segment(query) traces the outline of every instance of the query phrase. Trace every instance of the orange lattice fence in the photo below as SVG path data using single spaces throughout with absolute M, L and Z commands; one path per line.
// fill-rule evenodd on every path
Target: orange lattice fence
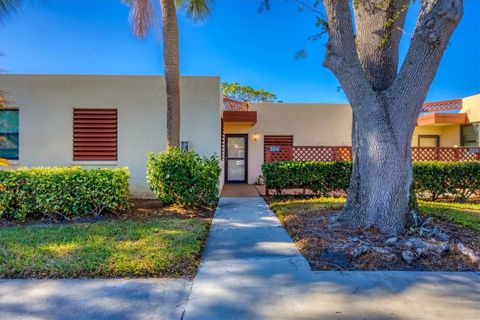
M 476 147 L 459 147 L 455 148 L 441 147 L 412 147 L 412 159 L 415 161 L 449 161 L 453 162 L 474 161 L 480 161 L 480 148 Z
M 322 162 L 333 161 L 342 161 L 351 160 L 352 154 L 351 147 L 345 146 L 294 146 L 293 149 L 293 160 L 302 161 L 318 161 Z
M 351 147 L 347 146 L 267 146 L 265 149 L 265 162 L 284 161 L 294 160 L 295 161 L 318 161 L 322 162 L 333 161 L 347 161 L 352 159 L 352 152 Z M 453 162 L 458 161 L 480 161 L 480 147 L 413 147 L 412 150 L 412 157 L 413 161 L 449 161 Z
M 288 161 L 293 160 L 293 148 L 295 147 L 289 146 L 266 146 L 265 149 L 265 162 L 270 163 L 268 162 L 283 161 Z

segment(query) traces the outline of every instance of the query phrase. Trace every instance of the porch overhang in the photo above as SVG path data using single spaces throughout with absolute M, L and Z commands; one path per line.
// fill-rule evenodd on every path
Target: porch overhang
M 248 125 L 252 126 L 256 124 L 257 120 L 257 111 L 229 111 L 225 110 L 227 111 L 223 111 L 223 119 L 224 123 L 231 123 Z
M 444 125 L 453 125 L 457 124 L 460 125 L 468 123 L 468 118 L 466 113 L 431 113 L 433 114 L 428 114 L 420 116 L 417 121 L 417 126 L 424 126 L 435 125 L 439 126 Z

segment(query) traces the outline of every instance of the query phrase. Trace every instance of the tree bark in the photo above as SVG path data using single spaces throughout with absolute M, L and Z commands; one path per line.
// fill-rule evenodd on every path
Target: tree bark
M 377 227 L 386 235 L 395 235 L 403 233 L 409 212 L 413 209 L 410 195 L 413 178 L 411 159 L 411 139 L 421 107 L 433 79 L 446 46 L 463 13 L 463 0 L 423 0 L 415 29 L 407 55 L 398 74 L 398 47 L 407 9 L 409 0 L 358 0 L 354 2 L 355 20 L 354 24 L 348 0 L 324 0 L 328 23 L 329 37 L 324 65 L 335 74 L 352 106 L 352 146 L 353 168 L 347 203 L 340 217 L 344 222 L 357 227 Z M 354 25 L 358 28 L 355 36 Z
M 353 149 L 353 167 L 347 203 L 339 218 L 351 226 L 360 227 L 376 227 L 383 233 L 387 235 L 396 235 L 403 232 L 410 206 L 410 194 L 412 182 L 412 172 L 409 133 L 407 132 L 401 137 L 392 136 L 389 121 L 379 114 L 367 123 L 361 118 L 356 118 L 352 129 Z
M 163 47 L 164 69 L 166 85 L 167 101 L 167 146 L 180 146 L 180 100 L 179 53 L 178 26 L 175 3 L 174 0 L 160 0 L 162 13 L 163 35 Z

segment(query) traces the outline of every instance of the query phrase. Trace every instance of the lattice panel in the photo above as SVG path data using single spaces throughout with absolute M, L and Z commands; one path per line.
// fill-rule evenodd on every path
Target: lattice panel
M 351 147 L 309 147 L 297 146 L 293 148 L 293 159 L 300 161 L 340 161 L 351 160 Z
M 434 112 L 448 110 L 460 110 L 462 107 L 462 99 L 456 99 L 454 100 L 439 101 L 437 102 L 425 103 L 422 107 L 422 112 Z
M 351 147 L 339 146 L 296 146 L 292 147 L 284 146 L 280 146 L 278 152 L 270 152 L 269 147 L 265 147 L 266 162 L 294 160 L 297 161 L 317 161 L 321 162 L 336 161 L 347 161 L 352 159 L 352 152 Z M 461 147 L 457 148 L 435 147 L 412 147 L 412 159 L 415 161 L 448 161 L 452 162 L 459 161 L 480 161 L 480 147 Z
M 459 161 L 480 161 L 480 148 L 463 148 L 461 149 L 460 150 Z
M 441 148 L 430 147 L 432 148 L 424 147 L 412 147 L 412 157 L 414 161 L 473 161 L 480 160 L 480 154 L 476 152 L 472 152 L 476 149 L 467 147 L 461 148 Z
M 267 162 L 267 147 L 271 146 L 286 147 L 292 147 L 293 145 L 293 135 L 265 135 L 264 138 L 264 162 Z M 284 149 L 286 150 L 280 151 L 284 153 L 289 152 L 290 159 L 285 159 L 288 160 L 292 160 L 291 155 L 292 150 L 288 150 Z M 284 161 L 286 160 L 281 160 Z
M 279 151 L 272 152 L 269 150 L 270 146 L 266 146 L 268 147 L 265 147 L 265 151 L 266 157 L 265 162 L 286 161 L 288 161 L 293 160 L 292 151 L 292 147 L 286 146 L 282 146 L 278 148 Z
M 249 107 L 248 102 L 245 102 L 234 100 L 227 98 L 223 98 L 224 108 L 224 110 L 229 111 L 248 111 L 249 109 Z
M 316 147 L 296 147 L 293 152 L 293 156 L 294 160 L 301 161 L 333 161 L 334 157 L 334 152 L 332 148 Z

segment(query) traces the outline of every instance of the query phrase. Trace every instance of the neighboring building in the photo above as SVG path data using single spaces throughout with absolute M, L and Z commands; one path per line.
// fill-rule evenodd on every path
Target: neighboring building
M 452 100 L 429 103 L 424 104 L 424 111 L 418 119 L 416 129 L 413 135 L 412 146 L 425 147 L 447 147 L 470 146 L 479 146 L 480 108 L 480 94 L 472 96 L 461 99 Z
M 7 99 L 12 101 L 6 104 L 10 110 L 0 112 L 0 136 L 7 137 L 7 143 L 0 146 L 0 157 L 11 158 L 18 166 L 65 166 L 78 165 L 86 167 L 129 167 L 131 175 L 130 182 L 132 194 L 142 197 L 151 195 L 146 182 L 146 152 L 158 152 L 164 150 L 166 145 L 166 99 L 164 78 L 159 76 L 91 76 L 57 75 L 0 75 L 0 88 L 8 94 Z M 219 77 L 181 77 L 181 128 L 181 140 L 189 142 L 190 148 L 205 156 L 220 155 L 221 95 Z
M 146 153 L 164 151 L 166 139 L 166 99 L 164 78 L 159 76 L 86 76 L 64 75 L 0 75 L 0 89 L 8 93 L 9 102 L 0 101 L 6 107 L 0 113 L 0 157 L 11 159 L 18 166 L 62 166 L 79 165 L 85 167 L 129 167 L 131 174 L 131 191 L 136 196 L 145 197 L 152 196 L 146 184 Z M 261 174 L 261 165 L 265 159 L 265 146 L 351 146 L 351 110 L 349 104 L 244 103 L 222 98 L 219 77 L 181 77 L 181 140 L 187 143 L 189 148 L 204 156 L 219 155 L 222 160 L 222 182 L 242 182 L 255 183 Z M 480 94 L 464 99 L 426 104 L 413 137 L 412 146 L 431 147 L 478 146 L 480 117 Z
M 322 145 L 329 146 L 351 146 L 351 124 L 352 118 L 350 105 L 346 104 L 309 104 L 287 103 L 251 103 L 246 111 L 229 111 L 232 105 L 227 102 L 223 116 L 225 140 L 225 164 L 226 182 L 238 181 L 242 182 L 255 183 L 261 174 L 261 166 L 264 162 L 264 148 L 269 145 L 284 146 L 294 145 L 299 146 L 318 146 Z
M 225 156 L 225 182 L 242 182 L 255 183 L 261 174 L 261 165 L 264 161 L 265 157 L 264 151 L 266 146 L 351 146 L 351 107 L 347 104 L 253 103 L 248 105 L 225 99 L 225 109 L 223 115 L 226 151 Z M 412 139 L 412 147 L 444 147 L 479 146 L 480 106 L 480 94 L 462 99 L 429 103 L 425 104 Z M 314 150 L 305 148 L 305 154 Z

